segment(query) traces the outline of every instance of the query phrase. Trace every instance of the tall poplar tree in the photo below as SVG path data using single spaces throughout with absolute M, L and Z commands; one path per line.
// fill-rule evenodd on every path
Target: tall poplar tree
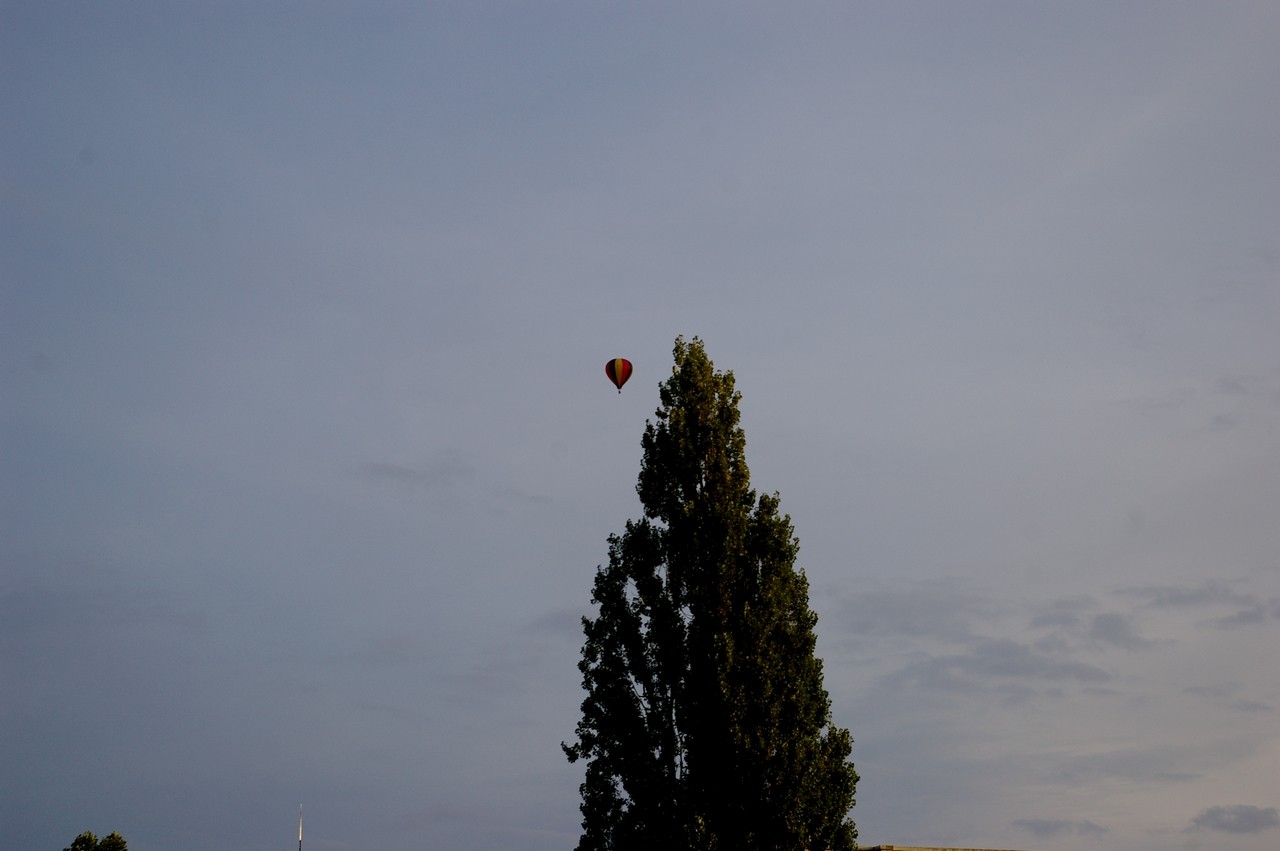
M 660 385 L 660 407 L 642 435 L 643 456 L 637 487 L 645 515 L 609 538 L 609 565 L 597 569 L 592 596 L 598 615 L 583 620 L 585 639 L 580 667 L 586 692 L 575 743 L 563 746 L 570 761 L 586 760 L 581 806 L 583 831 L 577 851 L 651 851 L 656 848 L 694 851 L 845 851 L 856 847 L 856 829 L 849 816 L 858 777 L 850 760 L 852 742 L 847 730 L 833 726 L 820 660 L 814 656 L 816 615 L 809 608 L 806 576 L 794 566 L 798 547 L 789 516 L 779 514 L 778 495 L 759 495 L 751 488 L 732 372 L 716 372 L 699 339 L 676 338 L 672 375 Z

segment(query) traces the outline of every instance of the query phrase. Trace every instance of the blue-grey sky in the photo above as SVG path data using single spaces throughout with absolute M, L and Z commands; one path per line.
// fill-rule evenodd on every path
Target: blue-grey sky
M 1046 848 L 1271 850 L 1280 840 L 1280 14 L 1274 2 L 996 3 L 3 3 L 0 12 L 0 826 L 7 848 L 59 849 L 81 830 L 122 831 L 135 851 L 274 851 L 292 846 L 297 803 L 306 803 L 308 851 L 568 849 L 577 841 L 580 770 L 559 752 L 578 719 L 580 626 L 607 536 L 637 514 L 638 442 L 677 334 L 702 336 L 715 363 L 737 375 L 754 486 L 779 493 L 800 539 L 836 721 L 854 733 L 861 842 Z M 620 396 L 602 374 L 609 357 L 630 357 L 636 374 Z

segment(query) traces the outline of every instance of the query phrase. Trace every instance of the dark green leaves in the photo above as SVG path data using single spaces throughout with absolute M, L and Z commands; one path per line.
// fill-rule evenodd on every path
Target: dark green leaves
M 127 851 L 127 843 L 119 833 L 114 832 L 99 840 L 94 833 L 86 831 L 75 838 L 70 846 L 62 851 Z

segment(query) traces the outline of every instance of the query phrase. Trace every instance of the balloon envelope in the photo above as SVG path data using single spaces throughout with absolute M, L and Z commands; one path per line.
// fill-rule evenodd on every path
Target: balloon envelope
M 620 394 L 622 386 L 627 382 L 632 372 L 632 365 L 629 360 L 622 358 L 615 358 L 606 362 L 605 369 L 606 376 L 615 384 Z

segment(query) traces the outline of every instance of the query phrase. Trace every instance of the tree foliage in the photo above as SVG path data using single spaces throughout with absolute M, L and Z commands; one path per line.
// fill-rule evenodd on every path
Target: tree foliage
M 789 516 L 780 514 L 778 495 L 759 495 L 751 488 L 732 372 L 716 372 L 699 339 L 676 339 L 672 376 L 661 384 L 656 422 L 646 422 L 637 490 L 645 513 L 609 539 L 609 564 L 597 570 L 592 597 L 598 615 L 583 620 L 585 640 L 579 665 L 586 693 L 575 744 L 563 746 L 570 761 L 586 760 L 581 806 L 583 831 L 577 851 L 629 851 L 633 849 L 719 849 L 723 851 L 842 851 L 856 847 L 856 828 L 849 818 L 856 782 L 849 732 L 833 726 L 820 660 L 814 656 L 816 615 L 809 609 L 807 579 L 794 565 L 798 547 Z
M 127 844 L 124 838 L 116 831 L 99 840 L 94 833 L 87 831 L 77 836 L 70 846 L 62 851 L 127 851 Z

